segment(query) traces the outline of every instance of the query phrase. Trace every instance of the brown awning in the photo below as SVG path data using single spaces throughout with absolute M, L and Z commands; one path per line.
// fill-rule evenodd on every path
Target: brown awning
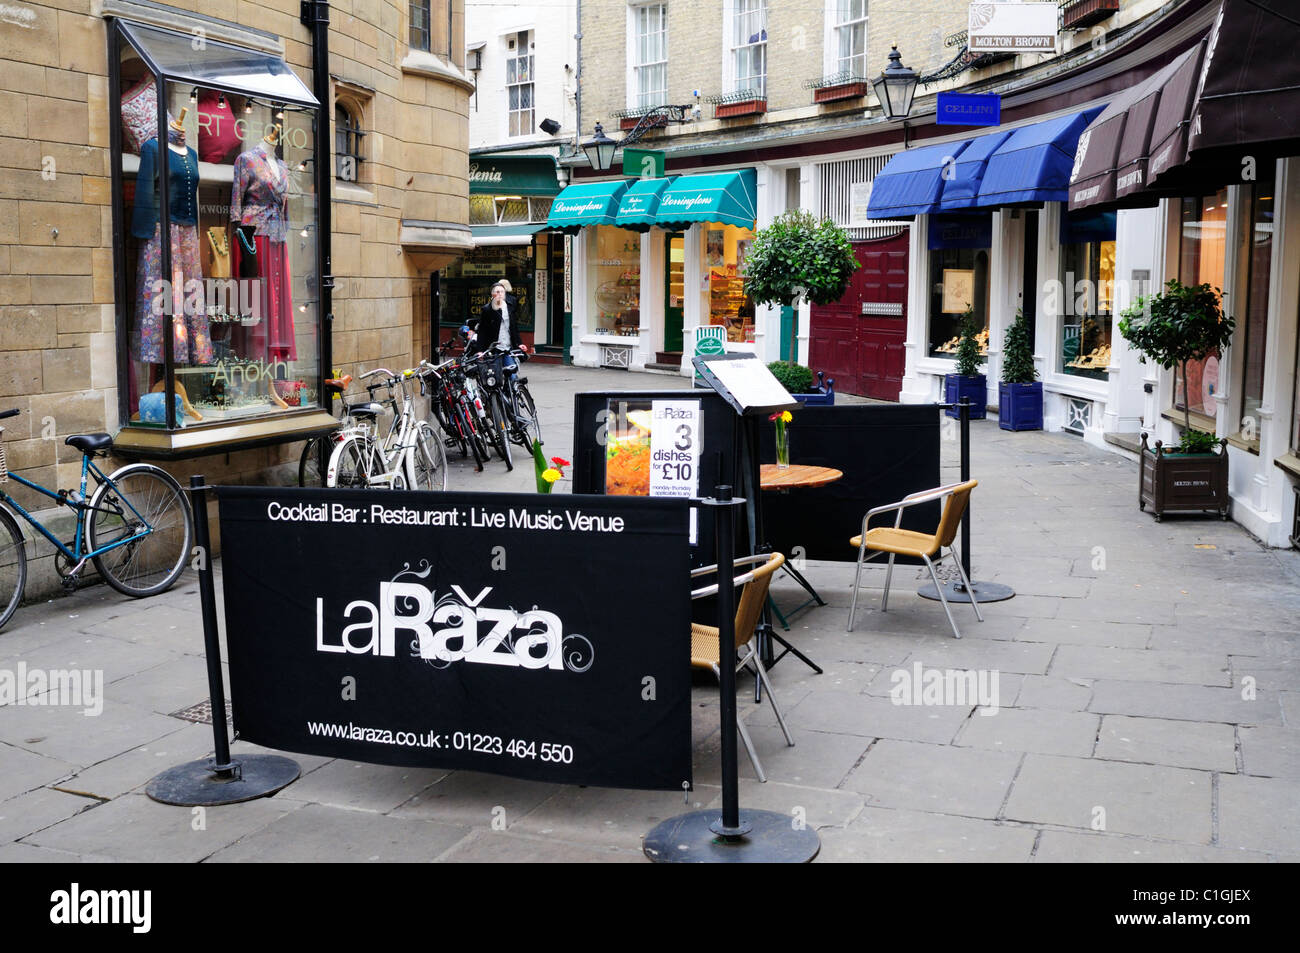
M 1265 145 L 1270 156 L 1289 155 L 1300 153 L 1300 59 L 1296 58 L 1300 42 L 1300 5 L 1293 0 L 1226 0 L 1210 33 L 1206 64 L 1193 117 L 1189 146 L 1192 156 L 1218 149 L 1232 149 L 1242 153 L 1242 146 Z
M 1151 131 L 1150 157 L 1147 163 L 1146 186 L 1154 186 L 1162 175 L 1185 162 L 1193 108 L 1206 41 L 1202 41 L 1181 57 L 1162 88 Z

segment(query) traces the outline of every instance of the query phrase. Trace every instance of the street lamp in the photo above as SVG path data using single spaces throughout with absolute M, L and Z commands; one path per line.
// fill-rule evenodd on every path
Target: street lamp
M 605 136 L 601 122 L 596 122 L 593 138 L 583 143 L 581 147 L 593 169 L 599 172 L 608 171 L 612 165 L 615 153 L 619 143 Z
M 896 120 L 903 120 L 904 134 L 906 148 L 907 129 L 906 120 L 910 112 L 913 99 L 919 80 L 918 73 L 902 65 L 900 55 L 895 44 L 891 49 L 888 66 L 884 69 L 878 78 L 872 81 L 873 89 L 887 119 Z

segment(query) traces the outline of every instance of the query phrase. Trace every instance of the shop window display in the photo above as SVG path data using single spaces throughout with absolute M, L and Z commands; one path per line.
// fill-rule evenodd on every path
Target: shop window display
M 1225 187 L 1212 195 L 1201 197 L 1186 197 L 1181 200 L 1180 246 L 1178 278 L 1184 285 L 1207 283 L 1219 290 L 1224 284 L 1228 191 Z M 1189 411 L 1209 418 L 1217 415 L 1214 396 L 1219 389 L 1219 355 L 1211 354 L 1202 361 L 1187 362 Z M 1182 368 L 1175 368 L 1172 401 L 1173 408 L 1180 411 L 1184 409 Z
M 239 420 L 316 405 L 319 364 L 317 298 L 316 202 L 311 164 L 316 106 L 275 97 L 279 94 L 311 99 L 307 90 L 280 60 L 211 41 L 195 50 L 187 37 L 133 24 L 115 37 L 121 94 L 115 119 L 119 131 L 120 193 L 119 301 L 124 303 L 123 425 L 170 428 Z M 170 421 L 163 395 L 169 378 L 183 414 Z M 163 135 L 157 134 L 160 86 L 166 111 Z
M 709 321 L 711 325 L 725 327 L 727 340 L 731 342 L 753 342 L 755 338 L 755 310 L 752 302 L 744 292 L 744 261 L 754 237 L 753 229 L 727 225 L 708 224 L 701 226 L 705 231 L 705 264 L 709 285 Z
M 640 266 L 641 234 L 612 226 L 596 226 L 591 231 L 588 259 L 590 263 L 589 285 L 592 289 L 592 313 L 595 317 L 594 333 L 633 336 L 640 332 Z
M 1072 375 L 1104 380 L 1111 360 L 1116 241 L 1111 240 L 1062 244 L 1063 291 L 1060 360 L 1061 372 Z
M 976 338 L 982 356 L 987 355 L 989 334 L 989 289 L 988 274 L 989 250 L 984 248 L 937 248 L 930 251 L 930 278 L 931 290 L 929 336 L 929 356 L 955 360 L 960 336 L 961 318 L 969 308 L 972 312 L 978 332 Z

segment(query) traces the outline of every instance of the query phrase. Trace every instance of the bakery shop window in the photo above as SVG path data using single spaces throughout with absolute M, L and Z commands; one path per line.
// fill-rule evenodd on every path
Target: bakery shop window
M 1106 381 L 1111 357 L 1116 245 L 1115 236 L 1115 212 L 1089 215 L 1063 214 L 1061 227 L 1062 299 L 1056 308 L 1062 315 L 1060 354 L 1060 371 L 1066 374 Z
M 929 274 L 930 289 L 928 356 L 955 360 L 963 315 L 969 310 L 973 313 L 981 355 L 987 355 L 989 332 L 989 267 L 992 236 L 991 212 L 968 215 L 931 215 L 928 222 Z
M 309 90 L 281 59 L 219 42 L 118 21 L 113 28 L 113 102 L 115 253 L 119 347 L 120 444 L 133 448 L 133 434 L 214 428 L 210 443 L 238 441 L 239 434 L 215 431 L 234 424 L 301 415 L 319 406 L 320 360 L 317 265 L 318 216 L 314 164 L 315 131 L 320 110 Z M 175 441 L 143 439 L 141 446 L 175 451 Z M 261 427 L 256 437 L 265 442 L 276 428 Z M 190 435 L 186 445 L 195 448 L 206 441 Z

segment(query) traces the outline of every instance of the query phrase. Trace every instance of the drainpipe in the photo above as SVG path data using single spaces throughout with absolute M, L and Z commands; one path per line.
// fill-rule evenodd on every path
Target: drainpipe
M 330 146 L 332 135 L 332 117 L 328 106 L 330 99 L 329 56 L 329 0 L 302 0 L 300 21 L 312 34 L 313 93 L 321 105 L 314 143 L 314 182 L 318 208 L 317 265 L 320 329 L 320 356 L 318 391 L 323 408 L 329 411 L 324 380 L 332 375 L 332 291 L 334 287 L 331 259 L 332 217 L 332 167 L 330 159 Z
M 582 136 L 581 107 L 582 85 L 582 56 L 581 49 L 583 37 L 581 23 L 582 0 L 576 0 L 576 21 L 577 32 L 573 35 L 577 43 L 576 53 L 575 94 L 575 136 L 570 152 L 575 155 L 578 153 Z

